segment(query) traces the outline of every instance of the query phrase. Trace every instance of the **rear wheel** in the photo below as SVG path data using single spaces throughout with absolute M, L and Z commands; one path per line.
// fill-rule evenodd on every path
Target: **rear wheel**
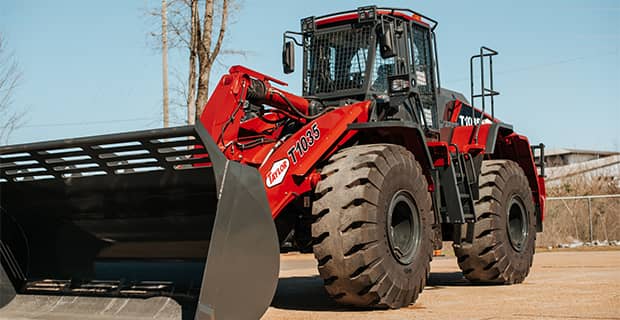
M 317 184 L 313 213 L 315 220 L 311 228 L 314 241 L 313 251 L 318 262 L 318 268 L 328 294 L 340 303 L 359 306 L 374 306 L 396 308 L 408 305 L 415 301 L 424 287 L 429 270 L 432 253 L 431 227 L 433 220 L 431 201 L 425 177 L 420 166 L 409 151 L 397 145 L 377 144 L 351 147 L 336 153 L 322 169 L 322 180 Z
M 532 194 L 527 178 L 517 163 L 509 160 L 483 161 L 479 183 L 480 191 L 480 198 L 475 205 L 477 216 L 474 228 L 474 238 L 473 243 L 454 244 L 455 253 L 458 259 L 458 263 L 465 277 L 471 281 L 476 282 L 506 284 L 521 283 L 528 274 L 533 260 L 536 231 L 534 205 Z

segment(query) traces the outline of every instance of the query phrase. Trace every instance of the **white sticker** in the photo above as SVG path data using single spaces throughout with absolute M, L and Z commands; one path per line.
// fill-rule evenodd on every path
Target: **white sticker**
M 423 108 L 424 113 L 424 117 L 427 125 L 429 126 L 433 126 L 433 122 L 432 113 L 431 109 Z
M 417 85 L 421 86 L 425 86 L 427 85 L 426 76 L 425 72 L 423 71 L 416 71 L 416 79 Z
M 267 187 L 271 188 L 283 182 L 285 176 L 289 168 L 289 160 L 285 158 L 277 161 L 273 163 L 272 167 L 267 175 L 265 183 Z

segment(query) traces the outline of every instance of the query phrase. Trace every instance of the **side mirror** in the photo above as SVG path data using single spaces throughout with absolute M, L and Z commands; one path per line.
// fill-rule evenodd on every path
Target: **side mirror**
M 289 74 L 293 72 L 295 67 L 295 62 L 294 45 L 293 41 L 288 41 L 284 43 L 284 46 L 282 56 L 283 71 L 285 74 Z
M 379 35 L 380 53 L 382 58 L 387 59 L 396 56 L 394 48 L 394 27 L 392 23 L 384 23 L 382 26 L 381 31 Z

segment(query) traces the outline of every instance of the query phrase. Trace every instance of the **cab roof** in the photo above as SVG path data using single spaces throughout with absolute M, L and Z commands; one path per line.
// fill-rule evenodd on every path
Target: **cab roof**
M 302 28 L 306 29 L 309 23 L 314 23 L 314 27 L 318 28 L 322 28 L 341 23 L 346 22 L 373 20 L 379 16 L 386 15 L 404 19 L 410 21 L 415 21 L 434 30 L 438 23 L 434 20 L 409 9 L 393 8 L 379 8 L 375 6 L 370 6 L 368 7 L 361 7 L 355 10 L 344 11 L 316 17 L 309 17 L 302 20 Z

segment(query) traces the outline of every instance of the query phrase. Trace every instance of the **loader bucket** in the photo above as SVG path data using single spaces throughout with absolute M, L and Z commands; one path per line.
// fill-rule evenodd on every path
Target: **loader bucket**
M 199 125 L 0 147 L 0 319 L 258 319 L 266 310 L 275 292 L 279 266 L 279 250 L 276 233 L 262 181 L 257 170 L 226 159 L 204 128 Z

